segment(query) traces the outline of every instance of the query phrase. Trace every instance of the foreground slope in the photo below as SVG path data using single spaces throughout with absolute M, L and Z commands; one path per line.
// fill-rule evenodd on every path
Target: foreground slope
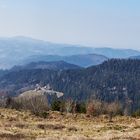
M 42 139 L 49 140 L 75 140 L 73 139 L 82 140 L 110 140 L 114 139 L 131 140 L 139 140 L 140 138 L 140 119 L 138 118 L 122 117 L 116 117 L 113 119 L 113 123 L 109 123 L 107 118 L 105 116 L 101 116 L 97 118 L 96 117 L 92 118 L 86 117 L 86 115 L 82 114 L 73 114 L 75 115 L 69 114 L 64 114 L 57 112 L 48 112 L 48 118 L 45 119 L 37 117 L 33 115 L 29 112 L 18 111 L 9 109 L 0 109 L 0 139 L 9 140 L 29 140 L 34 139 L 32 140 L 38 139 L 38 140 Z

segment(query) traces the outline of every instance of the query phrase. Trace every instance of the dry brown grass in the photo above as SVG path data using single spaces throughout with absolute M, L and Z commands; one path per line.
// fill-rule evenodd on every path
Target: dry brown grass
M 111 123 L 108 122 L 108 118 L 105 116 L 87 118 L 84 114 L 71 115 L 73 114 L 62 114 L 58 112 L 49 112 L 49 115 L 47 119 L 40 118 L 35 116 L 29 112 L 19 111 L 8 109 L 0 109 L 0 140 L 26 140 L 30 139 L 45 140 L 126 140 L 139 140 L 140 138 L 140 118 L 134 119 L 136 118 L 126 117 L 117 117 L 113 118 L 113 122 Z

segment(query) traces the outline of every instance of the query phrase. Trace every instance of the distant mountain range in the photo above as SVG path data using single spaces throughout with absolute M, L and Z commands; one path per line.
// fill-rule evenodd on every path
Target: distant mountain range
M 60 70 L 58 71 L 63 70 L 78 69 L 82 68 L 76 65 L 67 63 L 63 61 L 59 61 L 47 62 L 41 61 L 39 62 L 32 62 L 26 65 L 19 66 L 15 66 L 11 69 L 9 70 L 12 71 L 17 71 L 24 70 L 37 69 L 41 69 L 56 70 Z
M 85 56 L 84 55 L 90 54 L 99 55 L 103 55 L 100 57 L 113 58 L 128 58 L 131 56 L 136 56 L 140 55 L 140 52 L 135 50 L 127 49 L 115 49 L 103 47 L 104 48 L 99 48 L 93 47 L 95 48 L 89 47 L 85 47 L 77 45 L 73 45 L 61 44 L 52 43 L 40 40 L 38 40 L 26 37 L 18 36 L 20 37 L 6 38 L 0 38 L 0 68 L 10 68 L 16 65 L 20 64 L 25 61 L 23 60 L 28 60 L 28 58 L 35 56 L 40 56 L 40 57 L 48 55 L 53 55 L 57 57 L 58 55 L 61 56 L 72 56 L 65 62 L 69 62 L 73 64 L 78 64 L 74 61 L 76 63 L 73 63 L 74 58 L 75 59 L 75 54 L 77 58 L 77 55 L 83 55 L 84 58 L 81 58 L 81 56 L 79 56 L 78 60 L 76 60 L 79 64 L 79 58 L 81 59 L 81 63 L 83 63 L 79 66 L 86 66 L 100 64 L 100 62 L 98 58 L 97 59 L 97 63 L 95 56 L 94 59 L 95 59 L 93 63 L 91 63 L 91 59 L 93 61 L 93 57 L 91 58 L 91 55 Z M 90 60 L 86 65 L 85 62 L 82 60 L 87 59 L 88 56 L 88 61 L 90 58 Z M 48 61 L 46 60 L 41 60 L 44 61 Z M 57 59 L 53 60 L 56 61 L 56 60 Z
M 133 59 L 140 59 L 140 55 L 138 56 L 133 56 L 129 58 Z
M 69 63 L 82 67 L 87 67 L 100 64 L 105 61 L 109 59 L 108 58 L 102 55 L 92 54 L 82 54 L 80 55 L 64 56 L 53 55 L 39 56 L 32 56 L 23 61 L 22 63 L 27 63 L 34 62 L 45 61 L 49 62 L 54 61 L 64 61 L 68 63 Z

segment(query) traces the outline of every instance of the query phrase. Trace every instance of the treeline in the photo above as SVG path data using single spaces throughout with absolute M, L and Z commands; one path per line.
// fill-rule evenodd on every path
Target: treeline
M 60 99 L 54 99 L 50 104 L 48 101 L 47 97 L 43 95 L 38 95 L 40 96 L 36 96 L 27 98 L 13 98 L 1 99 L 0 102 L 0 107 L 14 109 L 19 110 L 23 110 L 27 111 L 28 110 L 32 112 L 34 114 L 41 117 L 46 118 L 48 117 L 50 109 L 52 111 L 58 111 L 62 113 L 68 113 L 77 114 L 82 113 L 86 114 L 86 117 L 91 117 L 103 115 L 107 115 L 110 122 L 112 122 L 112 118 L 117 115 L 123 115 L 128 116 L 129 114 L 130 116 L 129 107 L 128 105 L 126 108 L 123 108 L 123 105 L 118 101 L 116 101 L 109 103 L 102 101 L 94 99 L 92 101 L 91 99 L 85 102 L 77 102 L 71 99 L 64 100 Z M 140 110 L 136 112 L 135 112 L 132 114 L 131 115 L 135 117 L 140 116 Z

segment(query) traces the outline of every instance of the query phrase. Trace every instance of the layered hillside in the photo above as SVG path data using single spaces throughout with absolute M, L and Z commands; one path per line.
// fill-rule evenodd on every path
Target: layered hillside
M 100 64 L 109 59 L 105 56 L 96 54 L 80 54 L 78 55 L 65 56 L 53 55 L 47 55 L 41 56 L 43 55 L 32 56 L 24 60 L 22 63 L 36 62 L 43 61 L 51 62 L 54 61 L 65 61 L 65 62 L 80 66 L 81 67 L 87 67 Z
M 13 67 L 15 65 L 21 64 L 25 59 L 27 63 L 28 61 L 28 59 L 33 56 L 39 56 L 41 57 L 45 55 L 54 55 L 57 59 L 57 55 L 64 56 L 82 55 L 93 54 L 104 56 L 108 58 L 128 58 L 132 56 L 135 56 L 140 55 L 140 52 L 135 50 L 127 49 L 116 49 L 104 47 L 102 48 L 96 48 L 96 46 L 91 47 L 76 45 L 60 44 L 52 43 L 40 40 L 30 38 L 26 37 L 14 37 L 12 38 L 0 38 L 0 54 L 1 52 L 0 59 L 0 67 L 1 69 L 5 69 Z M 73 58 L 69 60 L 71 61 L 69 62 L 75 62 Z M 100 64 L 97 60 L 97 63 L 95 60 L 92 62 L 96 62 L 95 65 L 96 64 Z M 59 57 L 57 60 L 56 59 L 54 60 L 53 61 L 59 61 Z M 91 66 L 89 64 L 87 65 L 86 63 L 86 66 Z M 43 61 L 48 61 L 46 60 L 40 60 Z M 76 64 L 77 66 L 77 63 L 73 63 Z M 84 59 L 83 57 L 82 61 Z M 94 64 L 94 63 L 91 64 L 94 65 Z M 87 56 L 90 57 L 92 56 Z M 84 65 L 85 67 L 85 62 Z
M 40 61 L 38 62 L 32 62 L 26 65 L 16 66 L 15 66 L 9 71 L 17 71 L 24 70 L 37 69 L 41 69 L 56 70 L 63 70 L 74 69 L 78 69 L 82 68 L 76 65 L 67 63 L 68 62 L 60 61 L 54 61 L 50 62 Z
M 136 56 L 133 56 L 129 58 L 131 59 L 140 59 L 140 55 Z
M 13 96 L 14 95 L 20 94 L 22 88 L 23 89 L 25 90 L 33 88 L 37 84 L 45 85 L 50 84 L 51 88 L 57 91 L 63 92 L 65 98 L 72 98 L 79 101 L 86 100 L 90 98 L 98 98 L 98 99 L 110 102 L 116 100 L 118 100 L 125 104 L 129 98 L 133 104 L 132 109 L 136 109 L 140 107 L 140 101 L 139 103 L 140 97 L 140 61 L 138 60 L 117 60 L 113 59 L 108 61 L 107 61 L 100 65 L 87 68 L 88 69 L 77 69 L 73 70 L 55 71 L 43 69 L 35 69 L 25 70 L 10 72 L 2 77 L 0 79 L 0 87 L 1 91 Z

